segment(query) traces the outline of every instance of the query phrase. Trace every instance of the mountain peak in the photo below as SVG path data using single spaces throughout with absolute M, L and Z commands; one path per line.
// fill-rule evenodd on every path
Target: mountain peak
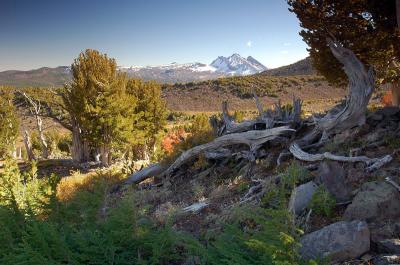
M 218 72 L 223 72 L 232 75 L 246 75 L 258 73 L 263 71 L 267 69 L 266 67 L 252 57 L 250 56 L 246 58 L 242 57 L 239 53 L 235 53 L 228 57 L 220 56 L 211 63 L 210 65 L 217 69 Z

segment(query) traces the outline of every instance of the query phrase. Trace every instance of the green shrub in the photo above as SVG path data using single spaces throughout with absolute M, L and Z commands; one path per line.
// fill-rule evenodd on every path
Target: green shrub
M 322 216 L 330 217 L 332 216 L 333 210 L 336 204 L 336 201 L 334 197 L 328 192 L 324 186 L 320 186 L 315 193 L 314 193 L 309 207 L 312 209 L 315 214 Z

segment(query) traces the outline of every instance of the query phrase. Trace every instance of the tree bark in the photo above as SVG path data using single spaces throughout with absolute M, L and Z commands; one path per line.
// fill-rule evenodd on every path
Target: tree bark
M 391 89 L 392 103 L 393 106 L 400 106 L 400 87 L 399 82 L 393 82 L 389 85 L 391 85 Z
M 72 123 L 72 143 L 71 154 L 72 158 L 75 163 L 79 163 L 86 162 L 85 159 L 85 151 L 84 142 L 82 138 L 82 134 L 78 124 L 77 122 L 73 120 Z
M 99 148 L 100 154 L 101 165 L 104 167 L 108 167 L 111 163 L 111 149 L 108 145 L 104 145 Z
M 367 71 L 362 63 L 351 50 L 344 47 L 340 44 L 329 39 L 328 40 L 328 44 L 334 56 L 344 65 L 344 69 L 349 81 L 348 95 L 344 107 L 340 109 L 335 108 L 317 122 L 316 129 L 322 132 L 322 137 L 325 138 L 332 134 L 358 126 L 364 125 L 366 120 L 365 115 L 369 101 L 375 86 L 373 70 L 371 66 L 368 71 Z
M 47 142 L 44 134 L 43 125 L 43 121 L 41 117 L 37 114 L 35 115 L 37 127 L 39 135 L 40 144 L 41 144 L 42 157 L 46 159 L 49 157 L 49 150 Z

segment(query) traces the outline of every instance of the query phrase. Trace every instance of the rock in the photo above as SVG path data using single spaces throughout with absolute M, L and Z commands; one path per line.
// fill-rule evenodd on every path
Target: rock
M 377 113 L 373 113 L 367 117 L 375 121 L 379 121 L 383 120 L 384 116 L 383 114 Z
M 400 254 L 400 239 L 387 239 L 377 242 L 377 247 L 379 251 L 379 252 L 384 253 L 396 254 Z
M 366 177 L 366 175 L 363 169 L 357 168 L 351 168 L 348 170 L 347 177 L 347 181 L 351 184 L 357 186 L 362 183 L 363 183 Z
M 399 265 L 400 263 L 400 256 L 396 255 L 380 255 L 373 260 L 373 264 L 376 265 Z
M 311 200 L 313 195 L 317 189 L 317 185 L 312 181 L 310 181 L 295 188 L 292 192 L 289 203 L 289 211 L 293 212 L 294 214 L 298 214 L 307 207 Z
M 335 223 L 325 227 L 320 230 L 311 233 L 304 236 L 299 240 L 302 245 L 300 249 L 300 253 L 303 258 L 308 259 L 329 258 L 333 261 L 342 261 L 356 258 L 369 251 L 370 249 L 370 233 L 366 222 L 357 220 L 358 221 L 347 222 L 343 221 Z
M 319 167 L 318 172 L 319 176 L 318 178 L 318 182 L 324 185 L 329 192 L 333 195 L 338 202 L 344 202 L 350 200 L 351 190 L 350 186 L 346 183 L 346 174 L 344 168 L 337 162 L 328 161 L 330 162 L 322 162 Z
M 368 225 L 370 230 L 371 238 L 371 242 L 375 244 L 375 245 L 379 245 L 379 242 L 384 240 L 387 239 L 394 238 L 398 238 L 400 235 L 400 224 L 399 220 L 395 220 L 392 222 L 387 222 L 383 221 L 375 223 L 369 223 Z
M 393 219 L 400 216 L 400 192 L 395 189 L 392 185 L 386 182 L 378 181 L 369 182 L 362 185 L 359 191 L 345 211 L 344 216 L 344 220 L 365 220 L 368 222 L 373 222 L 388 219 Z
M 375 114 L 380 115 L 384 115 L 386 117 L 394 116 L 400 112 L 400 108 L 398 107 L 392 106 L 389 106 L 385 107 L 376 111 Z

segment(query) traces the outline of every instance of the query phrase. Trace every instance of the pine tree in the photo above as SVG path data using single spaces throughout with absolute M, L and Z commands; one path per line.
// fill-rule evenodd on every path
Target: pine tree
M 0 87 L 0 157 L 5 157 L 11 155 L 15 148 L 16 139 L 17 139 L 19 131 L 19 122 L 18 117 L 16 113 L 16 110 L 13 104 L 13 94 L 10 88 Z
M 400 76 L 400 32 L 396 17 L 396 0 L 351 0 L 347 1 L 325 0 L 287 0 L 290 6 L 289 10 L 295 13 L 299 19 L 303 29 L 300 34 L 308 45 L 311 58 L 316 69 L 330 81 L 335 83 L 344 81 L 346 77 L 340 64 L 333 56 L 326 42 L 326 37 L 333 37 L 346 47 L 350 48 L 365 64 L 374 66 L 379 82 L 392 83 L 393 105 L 400 105 L 400 88 L 399 84 Z M 398 15 L 399 17 L 400 10 L 397 10 Z
M 162 139 L 160 139 L 161 134 L 166 123 L 167 111 L 165 102 L 161 96 L 161 85 L 153 81 L 146 82 L 136 79 L 131 79 L 128 81 L 127 88 L 129 93 L 136 98 L 137 104 L 134 109 L 136 116 L 133 122 L 133 126 L 135 138 L 134 143 L 133 141 L 136 156 L 142 159 L 148 160 L 150 157 L 150 152 L 154 154 L 157 142 Z
M 133 109 L 132 105 L 136 105 L 133 97 L 126 92 L 126 78 L 124 74 L 117 72 L 117 65 L 115 60 L 97 51 L 88 49 L 77 58 L 72 65 L 73 82 L 70 86 L 66 87 L 65 100 L 66 105 L 76 125 L 79 129 L 82 138 L 99 151 L 101 160 L 103 166 L 108 166 L 111 161 L 111 152 L 113 148 L 128 142 L 131 137 L 132 129 Z

